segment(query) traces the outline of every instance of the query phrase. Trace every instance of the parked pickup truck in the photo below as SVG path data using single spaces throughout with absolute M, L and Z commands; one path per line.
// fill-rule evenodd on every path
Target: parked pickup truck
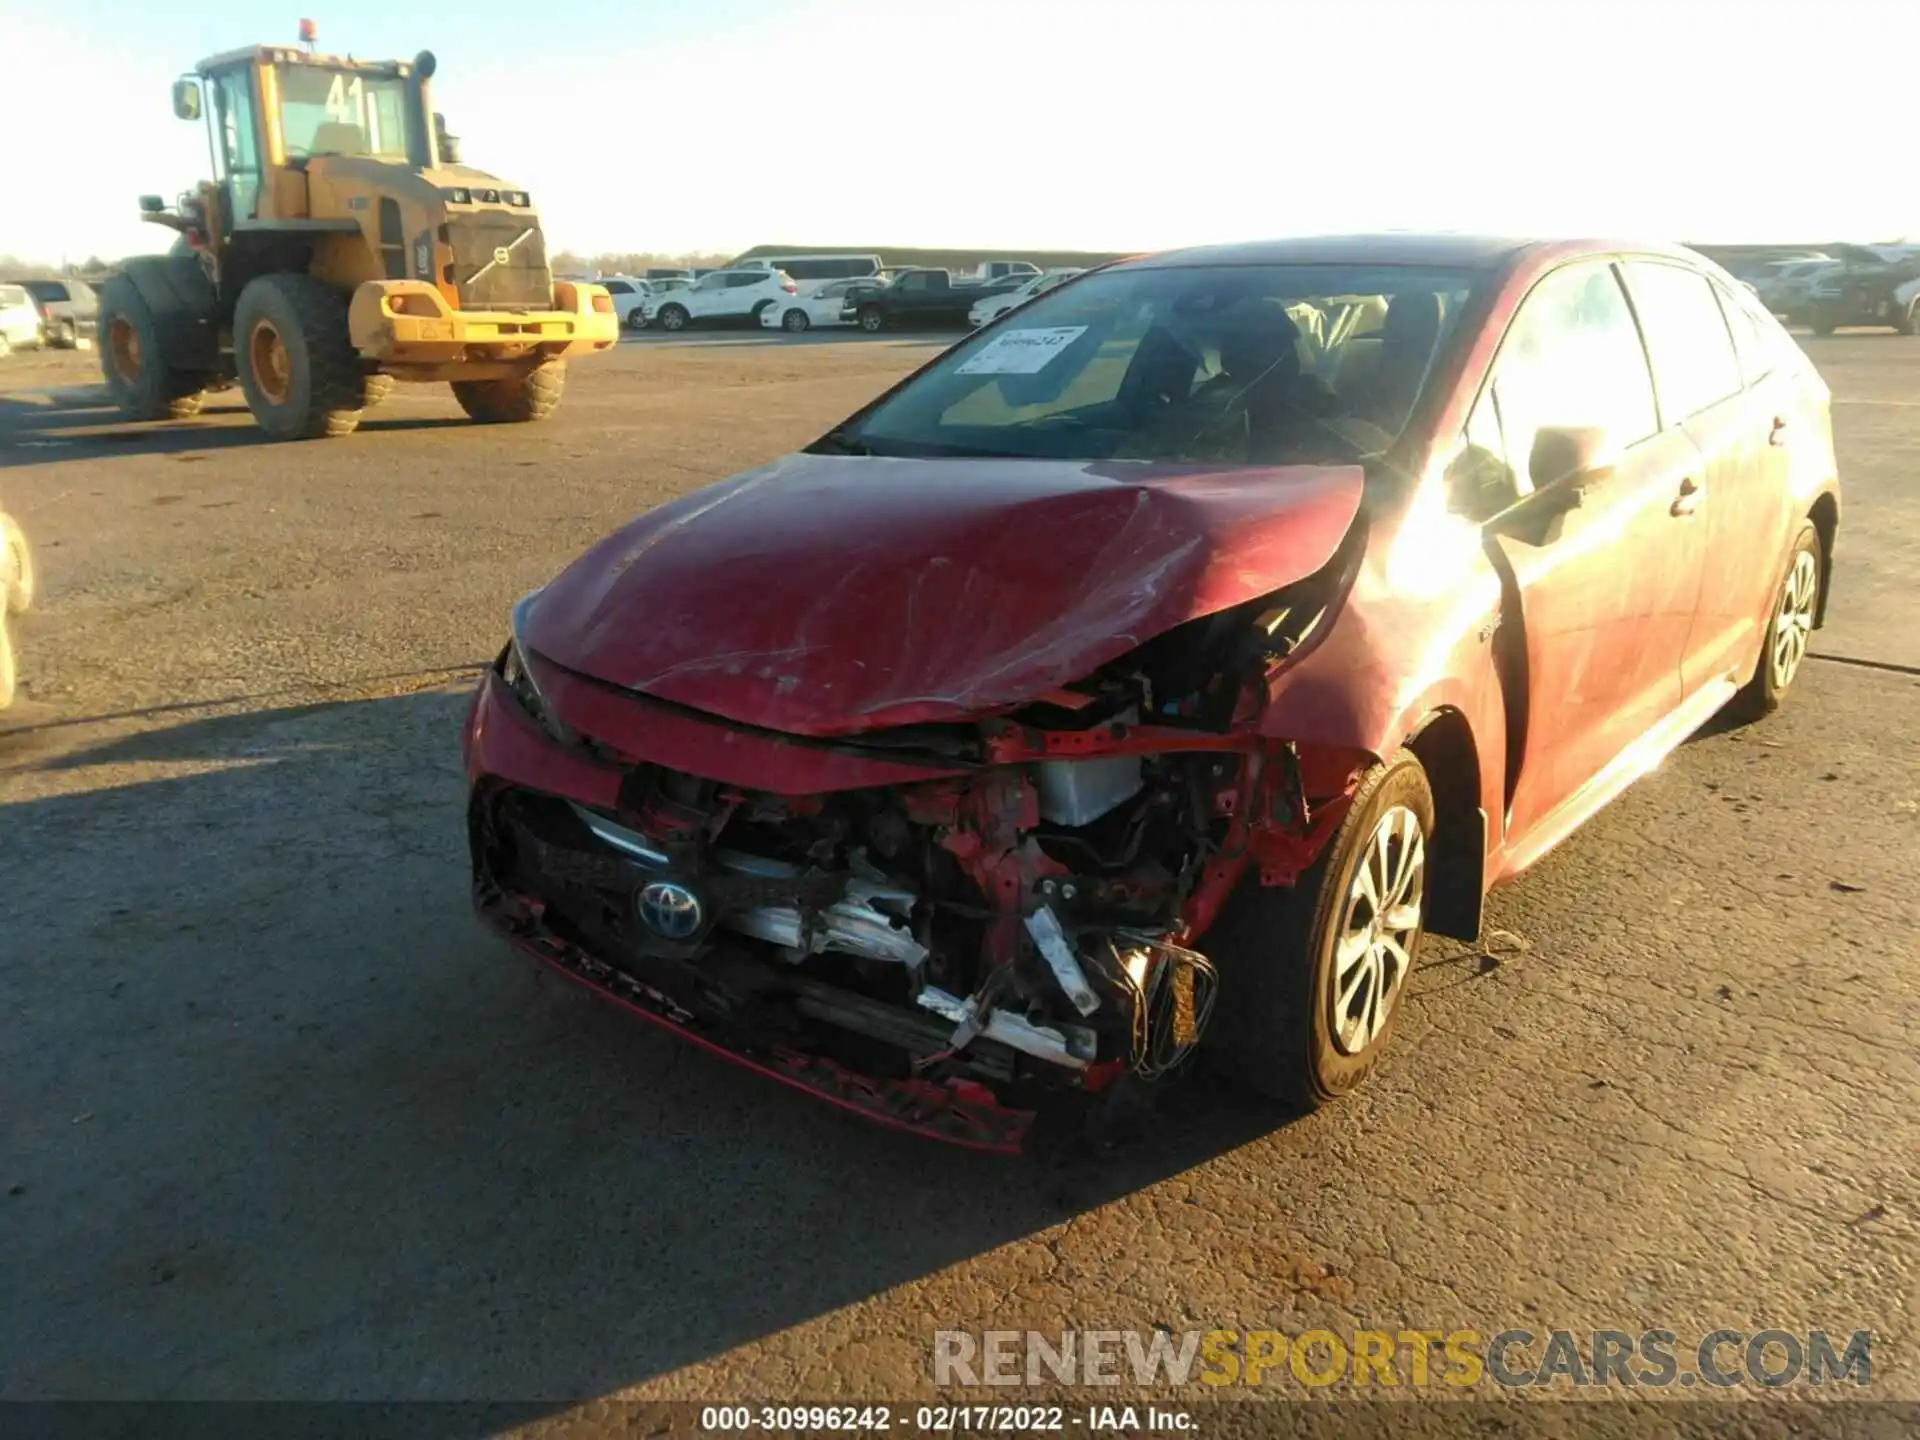
M 1009 292 L 1031 277 L 1015 276 L 991 283 L 969 283 L 958 281 L 946 269 L 911 269 L 903 271 L 883 287 L 861 287 L 848 291 L 841 318 L 857 322 L 864 331 L 875 332 L 896 325 L 967 328 L 970 309 L 982 298 Z

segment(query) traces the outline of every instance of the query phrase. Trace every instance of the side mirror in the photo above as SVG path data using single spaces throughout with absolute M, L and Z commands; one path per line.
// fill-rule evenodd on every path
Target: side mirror
M 1609 478 L 1618 462 L 1618 452 L 1604 428 L 1599 427 L 1545 427 L 1537 431 L 1529 459 L 1529 475 L 1536 494 L 1554 497 L 1548 508 L 1565 511 L 1581 507 L 1586 493 Z
M 196 79 L 184 77 L 175 81 L 172 88 L 172 106 L 174 114 L 182 120 L 194 121 L 200 119 L 202 112 L 201 89 Z
M 163 213 L 166 207 L 163 198 L 157 195 L 141 195 L 138 200 L 139 211 L 144 215 L 150 215 Z

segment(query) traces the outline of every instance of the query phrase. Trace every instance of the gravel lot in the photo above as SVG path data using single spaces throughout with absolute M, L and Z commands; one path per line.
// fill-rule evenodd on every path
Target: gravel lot
M 122 426 L 87 396 L 92 356 L 22 356 L 0 364 L 0 498 L 37 543 L 42 597 L 22 626 L 23 697 L 0 732 L 0 1398 L 492 1398 L 572 1404 L 601 1396 L 894 1400 L 927 1393 L 934 1329 L 1193 1328 L 1873 1329 L 1872 1397 L 1920 1400 L 1920 954 L 1913 877 L 1920 841 L 1920 340 L 1864 334 L 1807 342 L 1833 386 L 1846 504 L 1831 622 L 1784 712 L 1760 727 L 1701 735 L 1518 884 L 1494 897 L 1487 948 L 1431 947 L 1392 1056 L 1354 1100 L 1289 1125 L 1191 1086 L 1171 1100 L 1160 1135 L 1094 1169 L 987 1160 L 867 1127 L 635 1024 L 485 938 L 468 913 L 457 731 L 472 670 L 498 651 L 510 603 L 632 512 L 802 443 L 933 352 L 915 338 L 639 340 L 576 370 L 555 422 L 506 430 L 467 425 L 444 388 L 402 389 L 351 441 L 262 445 L 234 395 L 181 426 Z

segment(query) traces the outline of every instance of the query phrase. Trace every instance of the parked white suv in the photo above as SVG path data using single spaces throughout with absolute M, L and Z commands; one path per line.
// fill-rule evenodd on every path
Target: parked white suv
M 611 298 L 620 324 L 623 328 L 638 323 L 636 314 L 642 302 L 651 292 L 652 288 L 646 281 L 624 276 L 604 276 L 593 282 L 605 288 Z
M 751 320 L 757 324 L 765 307 L 798 295 L 798 286 L 785 272 L 755 268 L 712 271 L 689 287 L 659 297 L 647 296 L 641 303 L 641 312 L 646 323 L 668 331 L 678 331 L 692 324 Z

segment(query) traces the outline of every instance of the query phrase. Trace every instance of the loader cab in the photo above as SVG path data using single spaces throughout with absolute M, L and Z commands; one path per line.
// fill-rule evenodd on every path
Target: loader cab
M 424 82 L 432 72 L 432 57 L 425 52 L 413 62 L 363 62 L 267 45 L 210 58 L 174 85 L 174 111 L 185 120 L 205 119 L 220 213 L 212 233 L 223 238 L 238 224 L 306 219 L 309 215 L 305 174 L 310 160 L 330 156 L 355 157 L 423 170 L 438 164 L 438 125 L 428 123 Z

